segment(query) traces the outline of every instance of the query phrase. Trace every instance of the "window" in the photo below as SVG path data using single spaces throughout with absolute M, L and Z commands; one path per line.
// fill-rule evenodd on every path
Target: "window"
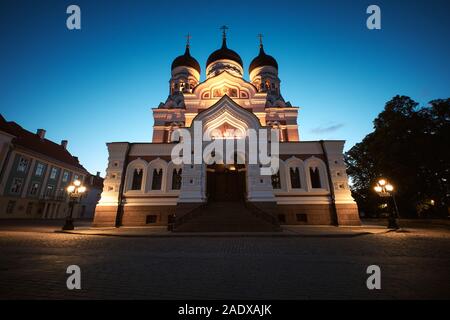
M 64 171 L 62 181 L 64 182 L 68 182 L 69 180 L 69 173 L 68 171 Z
M 162 182 L 162 169 L 154 169 L 153 173 L 152 186 L 152 190 L 161 190 Z
M 16 206 L 16 201 L 9 201 L 7 205 L 6 212 L 8 214 L 12 214 L 14 212 L 15 204 Z
M 21 191 L 23 183 L 23 179 L 19 178 L 14 178 L 11 187 L 10 192 L 13 194 L 19 194 Z
M 305 214 L 296 214 L 296 218 L 297 222 L 307 222 L 307 215 Z
M 322 188 L 321 183 L 319 170 L 317 167 L 313 168 L 312 167 L 309 169 L 310 171 L 311 184 L 312 188 Z
M 51 171 L 50 175 L 50 179 L 55 180 L 57 176 L 58 172 L 58 169 L 56 168 L 52 168 Z
M 18 166 L 17 171 L 22 172 L 26 172 L 28 165 L 28 161 L 29 163 L 28 159 L 21 157 L 19 161 L 19 162 Z
M 53 185 L 48 185 L 46 190 L 45 194 L 47 197 L 51 197 L 53 195 L 54 187 Z
M 133 173 L 133 177 L 131 190 L 141 190 L 142 182 L 143 170 L 141 169 L 135 169 Z
M 36 183 L 32 183 L 30 190 L 30 195 L 36 195 L 38 192 L 40 184 L 35 182 Z
M 40 163 L 38 163 L 36 167 L 35 174 L 35 176 L 42 176 L 45 168 L 44 164 Z
M 172 181 L 172 189 L 175 190 L 179 190 L 181 189 L 182 177 L 182 169 L 180 168 L 179 170 L 175 169 L 173 170 Z
M 158 222 L 157 221 L 157 216 L 155 215 L 147 215 L 146 218 L 146 224 L 150 224 Z
M 290 173 L 291 187 L 294 189 L 299 189 L 301 188 L 301 184 L 299 168 L 297 167 L 291 167 L 290 169 Z
M 278 169 L 278 172 L 276 174 L 272 175 L 271 179 L 272 181 L 272 185 L 273 189 L 281 189 L 281 181 L 280 176 L 280 172 Z
M 33 210 L 33 204 L 32 202 L 28 202 L 26 209 L 26 213 L 27 215 L 31 215 Z
M 284 224 L 282 223 L 286 223 L 286 218 L 285 214 L 278 214 L 278 219 L 279 223 Z
M 76 175 L 75 173 L 73 180 L 73 181 L 80 180 L 79 175 Z

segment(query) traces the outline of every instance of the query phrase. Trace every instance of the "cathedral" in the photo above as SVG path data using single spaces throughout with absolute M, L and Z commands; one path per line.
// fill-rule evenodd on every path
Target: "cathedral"
M 109 157 L 101 200 L 97 206 L 93 227 L 120 226 L 168 226 L 173 232 L 218 232 L 281 231 L 283 225 L 307 224 L 316 225 L 359 225 L 360 221 L 357 206 L 350 192 L 343 156 L 344 140 L 301 141 L 297 124 L 298 108 L 283 98 L 278 73 L 279 66 L 275 58 L 266 53 L 260 36 L 259 54 L 249 64 L 249 79 L 244 79 L 244 64 L 239 54 L 228 47 L 226 30 L 224 26 L 221 47 L 209 55 L 206 63 L 205 80 L 200 82 L 202 69 L 199 63 L 191 54 L 189 36 L 184 54 L 172 60 L 168 99 L 152 110 L 154 121 L 152 142 L 119 142 L 107 143 Z M 175 132 L 181 128 L 194 131 L 194 123 L 201 123 L 201 133 L 214 132 L 215 138 L 230 141 L 246 139 L 247 129 L 277 131 L 278 151 L 278 170 L 270 174 L 261 174 L 261 165 L 248 162 L 249 151 L 234 154 L 234 163 L 221 163 L 217 161 L 198 163 L 180 163 L 173 161 L 172 152 L 176 145 Z

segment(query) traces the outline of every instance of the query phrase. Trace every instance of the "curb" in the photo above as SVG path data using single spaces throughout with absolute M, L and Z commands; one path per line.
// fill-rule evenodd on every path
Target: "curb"
M 233 233 L 222 234 L 218 233 L 214 234 L 202 233 L 194 233 L 184 234 L 180 233 L 168 234 L 124 234 L 102 233 L 88 233 L 90 234 L 79 232 L 57 230 L 53 233 L 68 234 L 90 236 L 94 236 L 132 238 L 351 238 L 375 234 L 368 232 L 362 232 L 351 234 L 278 234 L 250 234 L 252 233 L 245 234 Z

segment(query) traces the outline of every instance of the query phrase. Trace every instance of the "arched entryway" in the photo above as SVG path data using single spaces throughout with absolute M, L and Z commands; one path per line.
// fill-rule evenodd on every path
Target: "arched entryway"
M 245 165 L 239 164 L 233 164 L 229 165 L 221 164 L 214 164 L 207 167 L 207 189 L 208 201 L 212 202 L 235 201 L 242 201 L 245 199 L 246 189 L 246 182 Z

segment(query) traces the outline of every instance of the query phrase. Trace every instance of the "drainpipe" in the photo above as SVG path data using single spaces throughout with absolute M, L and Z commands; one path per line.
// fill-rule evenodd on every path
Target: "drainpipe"
M 128 160 L 131 147 L 129 142 L 125 153 L 125 157 L 121 176 L 121 183 L 119 188 L 118 203 L 116 218 L 115 227 L 118 228 L 122 225 L 123 209 L 123 196 L 125 180 L 127 165 L 128 167 L 129 160 Z
M 331 203 L 332 215 L 332 224 L 336 226 L 338 226 L 337 208 L 336 205 L 334 188 L 332 179 L 331 174 L 331 170 L 330 170 L 328 154 L 325 147 L 324 142 L 324 140 L 320 140 L 322 151 L 324 155 L 327 173 L 330 192 Z

